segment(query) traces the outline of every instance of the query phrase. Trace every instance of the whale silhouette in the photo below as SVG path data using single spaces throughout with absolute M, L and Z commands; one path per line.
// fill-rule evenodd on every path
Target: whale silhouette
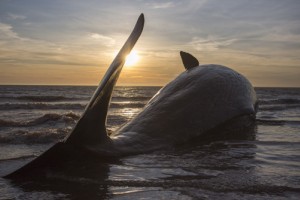
M 144 108 L 135 118 L 115 132 L 109 135 L 106 128 L 106 120 L 113 89 L 118 79 L 125 61 L 125 57 L 129 54 L 142 32 L 144 24 L 144 15 L 141 14 L 131 34 L 108 69 L 81 117 L 74 128 L 64 140 L 57 143 L 41 155 L 26 165 L 5 177 L 12 178 L 29 177 L 33 174 L 45 175 L 45 170 L 62 170 L 64 165 L 68 164 L 70 160 L 111 159 L 133 154 L 144 153 L 188 142 L 195 139 L 199 140 L 206 137 L 214 136 L 212 130 L 237 130 L 248 127 L 254 122 L 257 109 L 257 103 L 256 94 L 250 82 L 243 76 L 237 72 L 224 66 L 211 64 L 207 65 L 199 65 L 199 61 L 187 52 L 180 51 L 183 64 L 186 70 L 176 78 L 165 86 L 148 102 Z

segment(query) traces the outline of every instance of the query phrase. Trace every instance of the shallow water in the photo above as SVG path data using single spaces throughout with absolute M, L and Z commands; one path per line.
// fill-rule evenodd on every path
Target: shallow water
M 256 88 L 257 94 L 260 100 L 260 107 L 257 117 L 256 127 L 251 132 L 252 137 L 243 140 L 239 139 L 223 140 L 204 143 L 193 143 L 147 154 L 126 157 L 114 162 L 100 161 L 87 169 L 94 177 L 80 177 L 80 173 L 87 173 L 81 170 L 74 176 L 63 174 L 51 175 L 47 182 L 24 182 L 20 183 L 0 178 L 0 199 L 137 199 L 141 198 L 148 199 L 300 199 L 300 89 L 290 88 Z M 16 169 L 38 156 L 56 142 L 65 137 L 76 123 L 96 87 L 64 86 L 0 86 L 0 177 Z M 108 128 L 113 131 L 136 115 L 147 101 L 156 93 L 159 87 L 117 87 L 113 97 L 108 119 Z

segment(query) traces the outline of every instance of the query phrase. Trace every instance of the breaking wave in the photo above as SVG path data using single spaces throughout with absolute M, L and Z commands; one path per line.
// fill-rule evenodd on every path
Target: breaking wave
M 33 154 L 29 155 L 27 155 L 16 157 L 10 158 L 0 159 L 0 163 L 2 161 L 14 160 L 17 160 L 30 158 L 37 157 Z
M 42 102 L 46 102 L 61 101 L 70 101 L 79 100 L 83 98 L 77 98 L 73 97 L 71 98 L 63 96 L 52 96 L 54 95 L 49 96 L 31 95 L 25 95 L 23 96 L 4 96 L 0 97 L 2 99 L 14 99 L 24 101 Z
M 0 135 L 0 143 L 5 144 L 37 144 L 52 143 L 57 142 L 63 139 L 71 130 L 71 128 L 63 128 L 61 129 L 50 129 L 43 131 L 31 131 L 19 130 L 8 134 Z
M 44 110 L 51 109 L 65 109 L 69 110 L 76 109 L 81 109 L 85 108 L 86 105 L 80 104 L 79 103 L 73 104 L 68 103 L 58 104 L 40 103 L 6 103 L 0 105 L 0 110 L 8 110 L 25 109 L 29 109 L 27 110 L 36 109 L 46 109 Z
M 70 113 L 61 114 L 55 113 L 48 113 L 36 119 L 29 121 L 20 121 L 6 120 L 0 119 L 0 127 L 24 127 L 40 125 L 50 121 L 62 121 L 66 123 L 70 123 L 74 122 L 80 118 L 80 115 L 76 114 L 72 112 L 68 112 Z

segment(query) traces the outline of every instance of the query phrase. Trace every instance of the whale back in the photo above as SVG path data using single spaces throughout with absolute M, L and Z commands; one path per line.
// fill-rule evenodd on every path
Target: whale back
M 184 72 L 171 82 L 164 87 L 150 100 L 141 113 L 140 113 L 131 121 L 111 137 L 118 143 L 118 138 L 122 138 L 122 145 L 127 138 L 131 138 L 129 142 L 131 148 L 135 148 L 132 151 L 142 148 L 158 148 L 166 143 L 171 145 L 184 142 L 192 138 L 197 137 L 227 121 L 239 116 L 248 115 L 255 117 L 256 108 L 256 94 L 251 84 L 244 76 L 229 68 L 219 65 L 199 65 L 201 66 L 191 68 Z M 135 141 L 131 140 L 135 137 Z

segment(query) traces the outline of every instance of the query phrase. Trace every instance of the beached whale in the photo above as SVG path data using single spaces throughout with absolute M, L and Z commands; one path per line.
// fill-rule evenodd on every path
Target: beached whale
M 143 13 L 139 18 L 130 36 L 110 66 L 78 122 L 72 131 L 63 141 L 59 142 L 28 164 L 5 177 L 10 178 L 18 178 L 34 174 L 45 175 L 45 169 L 60 169 L 72 159 L 76 159 L 82 162 L 91 158 L 102 158 L 109 159 L 122 156 L 152 151 L 180 144 L 212 134 L 212 130 L 223 129 L 232 130 L 248 127 L 255 119 L 257 104 L 256 94 L 251 84 L 244 76 L 229 68 L 219 65 L 200 65 L 197 59 L 188 53 L 180 52 L 185 71 L 159 91 L 146 105 L 142 111 L 131 121 L 109 136 L 106 127 L 106 119 L 113 89 L 117 81 L 126 57 L 132 49 L 142 32 L 144 24 L 144 18 Z

